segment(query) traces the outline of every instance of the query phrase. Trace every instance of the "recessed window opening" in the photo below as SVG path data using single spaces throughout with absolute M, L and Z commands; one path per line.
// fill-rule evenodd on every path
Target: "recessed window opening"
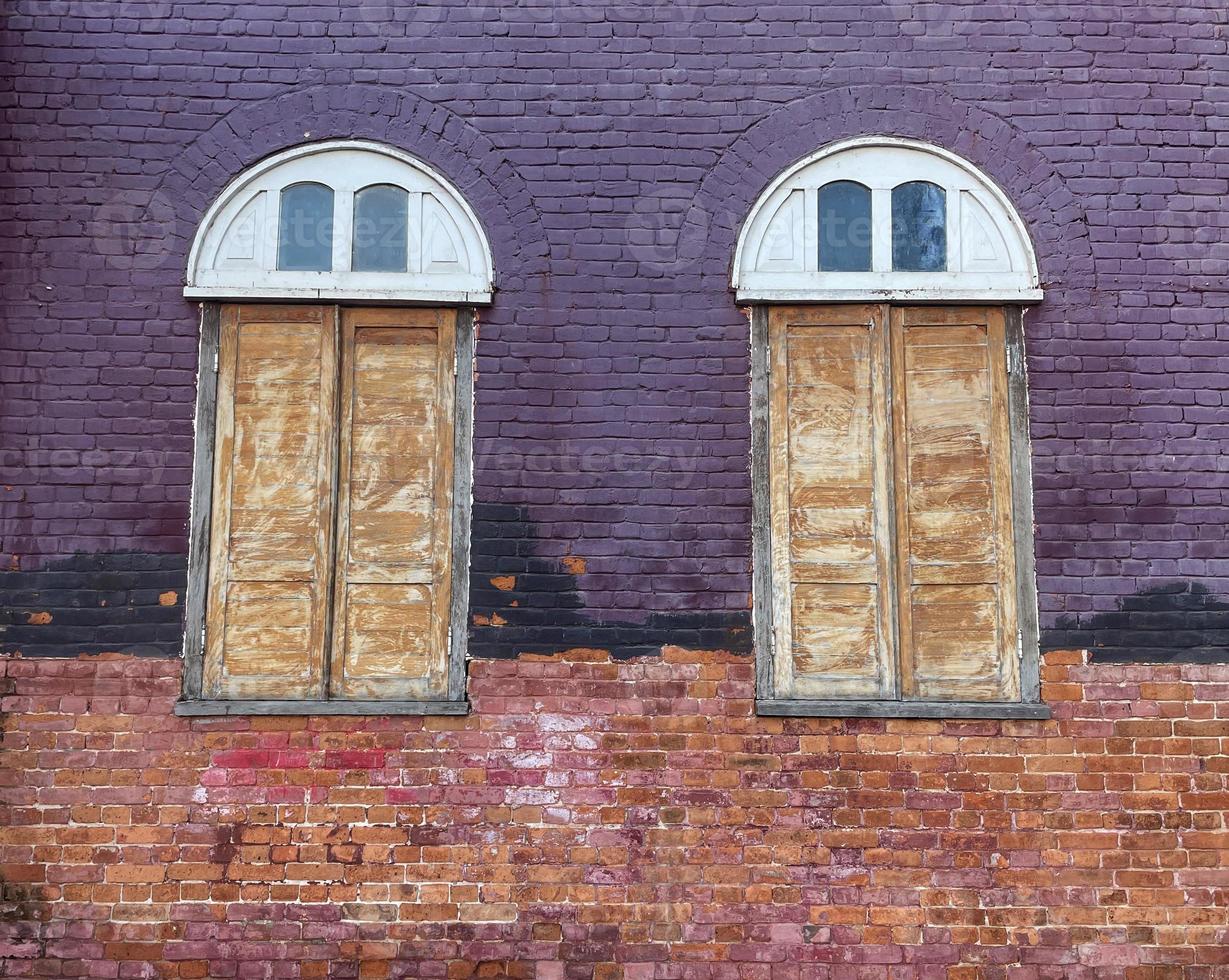
M 1032 563 L 1032 517 L 1021 304 L 1041 299 L 1033 250 L 1018 216 L 1002 192 L 965 160 L 937 147 L 890 137 L 867 137 L 824 148 L 779 176 L 762 194 L 742 226 L 732 280 L 739 299 L 752 304 L 752 445 L 754 609 L 758 711 L 775 715 L 970 717 L 1047 717 L 1039 698 L 1036 599 Z
M 460 192 L 427 166 L 396 149 L 360 140 L 294 147 L 237 175 L 203 218 L 191 250 L 185 295 L 203 299 L 185 644 L 184 698 L 176 708 L 179 714 L 464 714 L 472 434 L 473 306 L 491 300 L 492 260 L 486 237 Z

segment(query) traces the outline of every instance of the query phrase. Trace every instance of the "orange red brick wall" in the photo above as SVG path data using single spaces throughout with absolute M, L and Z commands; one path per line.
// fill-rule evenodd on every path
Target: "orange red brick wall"
M 601 650 L 470 664 L 471 715 L 464 718 L 174 718 L 179 662 L 108 655 L 71 660 L 0 660 L 5 722 L 0 767 L 1 975 L 41 977 L 513 977 L 534 980 L 667 980 L 671 978 L 943 980 L 1212 980 L 1229 975 L 1229 665 L 1088 665 L 1081 653 L 1049 653 L 1044 664 L 1044 696 L 1055 712 L 1052 721 L 974 722 L 757 718 L 752 711 L 752 662 L 744 655 L 666 648 L 660 658 L 614 661 Z

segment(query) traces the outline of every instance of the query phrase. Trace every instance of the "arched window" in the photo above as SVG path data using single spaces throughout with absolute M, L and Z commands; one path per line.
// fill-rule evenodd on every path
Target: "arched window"
M 332 267 L 334 191 L 329 187 L 321 183 L 303 182 L 284 187 L 280 192 L 278 230 L 278 254 L 277 269 L 284 271 L 330 271 Z
M 455 188 L 425 164 L 394 148 L 366 141 L 330 141 L 293 148 L 253 166 L 232 181 L 202 218 L 188 261 L 185 297 L 203 299 L 285 299 L 308 298 L 480 304 L 490 302 L 494 268 L 487 239 L 471 208 Z
M 827 272 L 864 272 L 872 270 L 872 210 L 870 189 L 857 181 L 840 180 L 829 182 L 818 189 L 819 227 L 819 270 Z
M 900 272 L 941 272 L 947 269 L 947 234 L 946 193 L 943 187 L 929 181 L 909 181 L 893 188 L 891 193 L 892 209 L 892 270 Z
M 1021 303 L 1040 299 L 1035 260 L 1021 221 L 1003 194 L 971 165 L 945 150 L 910 141 L 872 136 L 825 148 L 784 173 L 765 190 L 743 225 L 732 278 L 739 300 L 752 303 L 754 609 L 759 711 L 770 714 L 960 717 L 1045 717 L 1038 700 L 1036 606 L 1032 567 L 1031 510 Z
M 884 300 L 1034 302 L 1041 299 L 1036 262 L 1023 223 L 1002 191 L 968 162 L 943 149 L 914 141 L 885 137 L 863 137 L 826 147 L 788 169 L 764 190 L 744 222 L 735 251 L 732 284 L 740 301 Z
M 491 298 L 492 262 L 486 238 L 461 193 L 422 163 L 393 148 L 365 142 L 337 141 L 298 147 L 264 161 L 236 177 L 204 215 L 189 257 L 186 296 L 204 299 L 185 638 L 184 698 L 178 713 L 464 713 L 473 345 L 472 306 Z
M 388 184 L 379 184 L 364 188 L 355 194 L 354 209 L 352 268 L 357 271 L 405 272 L 407 268 L 409 192 L 402 188 Z

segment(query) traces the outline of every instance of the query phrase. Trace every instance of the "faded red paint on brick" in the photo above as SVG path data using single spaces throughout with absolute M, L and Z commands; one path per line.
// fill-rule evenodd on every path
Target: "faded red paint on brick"
M 744 657 L 667 648 L 661 658 L 615 663 L 600 650 L 471 664 L 469 718 L 173 718 L 179 663 L 117 656 L 66 661 L 0 660 L 5 685 L 0 848 L 6 914 L 0 925 L 0 962 L 9 976 L 312 977 L 737 978 L 1093 980 L 1215 980 L 1229 975 L 1229 666 L 1090 666 L 1075 652 L 1047 655 L 1044 693 L 1056 716 L 1047 722 L 758 719 L 752 712 L 752 664 Z

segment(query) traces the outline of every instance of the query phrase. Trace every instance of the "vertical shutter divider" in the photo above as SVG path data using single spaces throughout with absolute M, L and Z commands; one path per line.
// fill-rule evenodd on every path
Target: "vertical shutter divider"
M 330 492 L 332 519 L 329 523 L 329 546 L 326 553 L 325 626 L 323 633 L 321 699 L 332 698 L 333 654 L 338 645 L 333 641 L 338 615 L 336 607 L 338 593 L 337 580 L 342 568 L 343 557 L 339 552 L 344 542 L 341 530 L 343 518 L 348 520 L 348 501 L 344 502 L 340 499 L 341 471 L 343 466 L 349 468 L 350 439 L 343 440 L 343 426 L 348 418 L 351 386 L 345 382 L 346 372 L 352 370 L 352 359 L 347 340 L 342 333 L 342 320 L 340 307 L 336 305 L 331 307 L 333 345 L 335 366 L 332 377 L 335 412 L 332 422 L 332 451 L 333 461 Z
M 908 436 L 906 378 L 904 359 L 904 310 L 893 306 L 889 311 L 888 345 L 893 385 L 891 392 L 893 493 L 893 547 L 895 615 L 893 619 L 898 639 L 897 699 L 916 697 L 912 624 L 912 594 L 909 561 L 909 495 L 910 477 L 908 465 L 909 440 Z
M 887 601 L 881 605 L 888 610 L 888 622 L 883 625 L 884 632 L 890 634 L 893 657 L 888 698 L 899 701 L 902 697 L 902 669 L 905 637 L 900 627 L 900 558 L 897 519 L 898 508 L 897 489 L 899 476 L 896 465 L 897 427 L 895 423 L 896 378 L 893 357 L 895 345 L 892 307 L 886 303 L 874 308 L 879 320 L 881 334 L 878 354 L 882 364 L 882 398 L 887 437 L 882 441 L 890 448 L 883 461 L 886 472 L 886 485 L 884 489 L 889 515 L 887 526 L 887 540 L 883 549 L 889 573 L 884 586 L 887 591 Z

